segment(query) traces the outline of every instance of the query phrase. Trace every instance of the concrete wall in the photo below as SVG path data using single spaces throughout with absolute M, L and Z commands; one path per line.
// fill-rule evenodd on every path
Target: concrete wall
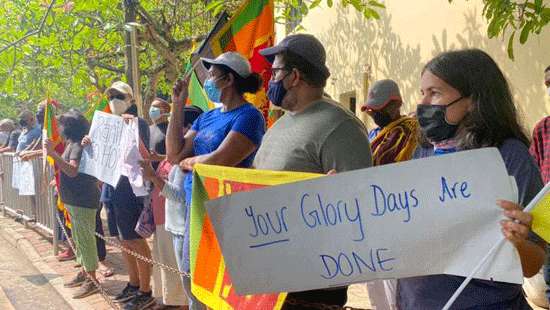
M 543 83 L 543 71 L 550 63 L 550 25 L 539 35 L 530 37 L 525 45 L 515 44 L 515 62 L 509 59 L 506 52 L 507 40 L 502 38 L 488 39 L 486 33 L 486 24 L 481 15 L 482 8 L 481 1 L 454 0 L 451 4 L 444 0 L 386 0 L 386 10 L 381 11 L 381 19 L 377 21 L 366 21 L 361 15 L 351 8 L 346 9 L 336 6 L 332 8 L 315 8 L 303 21 L 304 32 L 315 34 L 323 43 L 327 51 L 327 62 L 332 74 L 327 86 L 326 90 L 333 98 L 345 101 L 344 106 L 348 106 L 350 95 L 355 93 L 357 104 L 356 114 L 366 122 L 367 118 L 359 109 L 365 98 L 366 84 L 379 79 L 388 78 L 396 80 L 400 86 L 405 102 L 403 112 L 413 111 L 419 99 L 419 79 L 422 66 L 434 56 L 443 51 L 471 47 L 475 47 L 485 50 L 495 59 L 510 82 L 517 105 L 520 110 L 525 127 L 530 130 L 539 119 L 550 114 L 550 97 L 546 93 Z M 278 27 L 277 40 L 284 38 L 284 27 Z

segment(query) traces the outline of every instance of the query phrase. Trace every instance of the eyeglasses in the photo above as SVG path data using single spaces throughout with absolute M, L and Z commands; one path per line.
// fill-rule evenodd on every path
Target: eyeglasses
M 291 70 L 290 68 L 286 67 L 273 67 L 269 70 L 271 70 L 271 80 L 275 80 L 275 76 L 277 75 L 277 72 L 282 71 L 287 71 Z M 286 76 L 282 78 L 286 78 Z M 287 75 L 288 77 L 288 74 Z
M 109 100 L 117 99 L 121 100 L 125 100 L 126 96 L 125 98 L 125 95 L 121 94 L 116 94 L 109 96 Z

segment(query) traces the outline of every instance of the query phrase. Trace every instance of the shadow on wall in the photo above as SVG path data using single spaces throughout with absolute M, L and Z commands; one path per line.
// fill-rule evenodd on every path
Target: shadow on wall
M 512 78 L 511 86 L 525 126 L 529 131 L 539 119 L 549 114 L 550 110 L 545 105 L 545 94 L 543 84 L 543 71 L 550 63 L 550 50 L 542 47 L 544 42 L 550 42 L 550 28 L 538 36 L 532 36 L 525 45 L 515 44 L 515 61 L 508 59 L 506 51 L 507 39 L 487 39 L 486 26 L 482 21 L 480 12 L 473 8 L 468 9 L 464 15 L 465 22 L 463 31 L 456 35 L 456 38 L 448 38 L 447 30 L 443 29 L 440 35 L 433 35 L 431 45 L 420 42 L 414 46 L 402 43 L 403 33 L 396 33 L 392 26 L 392 15 L 386 10 L 382 10 L 380 21 L 366 21 L 361 14 L 353 10 L 339 7 L 333 9 L 337 10 L 336 19 L 331 19 L 329 30 L 317 35 L 327 48 L 327 62 L 332 74 L 328 81 L 327 90 L 335 98 L 344 93 L 356 91 L 358 95 L 356 106 L 360 107 L 364 101 L 363 87 L 364 73 L 370 71 L 369 83 L 386 77 L 396 80 L 400 87 L 405 103 L 402 112 L 407 113 L 415 109 L 419 95 L 419 80 L 422 68 L 429 59 L 422 59 L 421 49 L 430 48 L 432 57 L 444 51 L 463 48 L 479 48 L 489 53 L 497 62 L 507 78 Z M 364 113 L 360 113 L 362 120 L 368 119 Z M 413 24 L 410 31 L 415 31 Z
M 327 49 L 327 61 L 332 73 L 330 81 L 334 82 L 334 89 L 341 93 L 356 90 L 360 95 L 356 106 L 360 107 L 363 103 L 367 94 L 363 94 L 364 73 L 370 71 L 369 82 L 387 78 L 395 79 L 400 86 L 405 104 L 403 108 L 404 113 L 410 111 L 416 107 L 415 96 L 411 95 L 418 92 L 418 84 L 421 67 L 420 44 L 415 47 L 405 46 L 398 35 L 393 31 L 391 23 L 392 17 L 387 10 L 382 10 L 380 21 L 366 21 L 361 14 L 347 10 L 349 9 L 338 8 L 337 19 L 331 23 L 330 31 L 319 35 L 321 42 L 331 42 L 325 45 Z M 361 117 L 364 121 L 367 116 L 361 113 Z M 328 91 L 333 91 L 330 85 Z
M 550 111 L 545 104 L 547 96 L 543 88 L 544 70 L 550 63 L 550 29 L 546 29 L 541 35 L 532 35 L 526 44 L 522 45 L 517 42 L 514 46 L 515 60 L 509 59 L 506 52 L 507 44 L 507 39 L 488 39 L 485 31 L 486 26 L 480 22 L 480 12 L 474 9 L 469 9 L 464 15 L 465 27 L 462 33 L 457 35 L 458 48 L 478 48 L 484 50 L 496 61 L 508 80 L 524 126 L 530 131 L 538 120 L 548 115 Z M 434 48 L 439 41 L 434 37 Z M 434 56 L 441 51 L 434 49 Z M 541 42 L 547 42 L 546 46 Z M 449 48 L 455 48 L 452 44 Z

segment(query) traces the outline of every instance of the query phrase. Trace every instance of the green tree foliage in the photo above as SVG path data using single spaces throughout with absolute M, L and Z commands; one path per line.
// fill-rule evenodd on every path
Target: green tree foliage
M 530 35 L 541 33 L 542 29 L 550 23 L 550 8 L 545 5 L 542 0 L 523 1 L 503 0 L 483 0 L 484 6 L 482 13 L 488 24 L 487 33 L 489 38 L 501 37 L 508 40 L 508 55 L 512 60 L 514 57 L 514 46 L 517 41 L 523 45 L 528 39 Z
M 106 0 L 81 1 L 43 0 L 11 0 L 0 2 L 0 99 L 0 118 L 14 116 L 22 109 L 33 109 L 38 102 L 48 96 L 59 100 L 65 108 L 74 107 L 85 110 L 89 104 L 86 98 L 91 93 L 103 92 L 113 80 L 125 79 L 125 44 L 124 1 Z M 216 16 L 223 11 L 233 12 L 242 2 L 238 0 L 131 0 L 137 3 L 137 14 L 139 53 L 140 81 L 146 105 L 158 93 L 170 94 L 171 85 L 180 73 L 191 51 L 205 36 L 216 21 Z M 330 7 L 334 5 L 333 1 L 276 0 L 280 15 L 276 18 L 280 22 L 301 18 L 312 9 L 323 3 Z M 378 18 L 377 10 L 384 7 L 378 1 L 338 0 L 343 6 L 352 6 L 362 12 L 366 18 Z

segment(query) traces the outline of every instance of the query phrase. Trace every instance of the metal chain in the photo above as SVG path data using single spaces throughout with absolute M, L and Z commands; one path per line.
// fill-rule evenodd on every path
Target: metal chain
M 85 272 L 86 277 L 97 287 L 100 293 L 104 299 L 109 305 L 113 309 L 120 310 L 120 307 L 116 304 L 114 302 L 105 289 L 98 281 L 90 276 L 86 273 Z M 64 235 L 67 240 L 68 243 L 73 252 L 73 253 L 77 253 L 76 249 L 72 241 L 69 237 L 64 225 L 61 220 L 57 211 L 56 213 L 56 219 L 58 223 L 61 228 Z
M 133 256 L 138 259 L 150 264 L 155 265 L 162 269 L 178 274 L 183 277 L 190 278 L 190 273 L 183 272 L 178 269 L 173 267 L 143 256 L 140 254 L 128 249 L 118 242 L 113 241 L 98 233 L 93 230 L 94 235 L 101 239 L 110 245 L 121 250 L 128 254 Z
M 342 306 L 334 305 L 329 305 L 321 303 L 314 303 L 287 297 L 285 301 L 285 305 L 286 304 L 294 306 L 301 306 L 301 308 L 317 309 L 322 310 L 340 310 L 344 308 Z
M 138 259 L 152 265 L 155 265 L 160 268 L 180 275 L 187 278 L 191 277 L 189 273 L 180 271 L 179 269 L 154 260 L 146 257 L 125 247 L 118 242 L 113 241 L 100 234 L 93 229 L 89 227 L 85 227 L 87 230 L 92 232 L 96 236 L 110 245 L 128 254 L 133 256 Z

